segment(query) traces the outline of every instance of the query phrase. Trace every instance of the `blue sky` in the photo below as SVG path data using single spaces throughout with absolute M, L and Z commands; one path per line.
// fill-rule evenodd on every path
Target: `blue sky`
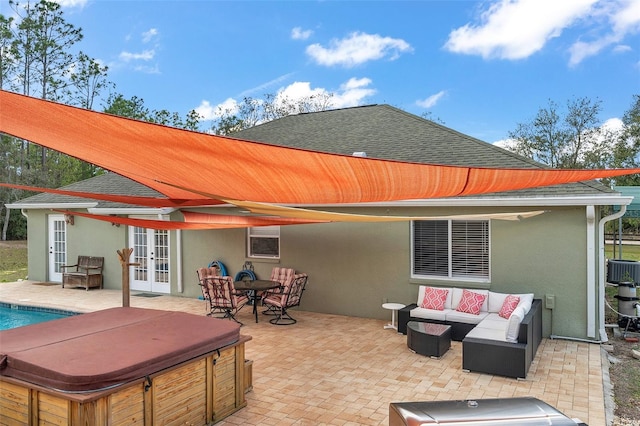
M 562 106 L 574 96 L 602 100 L 601 122 L 618 119 L 632 104 L 632 94 L 640 94 L 640 0 L 401 1 L 150 1 L 61 0 L 66 20 L 84 31 L 79 47 L 90 56 L 109 66 L 109 79 L 116 84 L 116 93 L 142 98 L 148 108 L 176 111 L 183 115 L 194 108 L 210 120 L 219 105 L 232 106 L 246 96 L 258 98 L 283 91 L 293 98 L 323 91 L 334 93 L 335 107 L 386 103 L 418 115 L 429 111 L 449 127 L 488 142 L 500 141 L 519 123 L 529 122 L 550 99 Z M 11 15 L 7 0 L 0 0 L 3 15 Z

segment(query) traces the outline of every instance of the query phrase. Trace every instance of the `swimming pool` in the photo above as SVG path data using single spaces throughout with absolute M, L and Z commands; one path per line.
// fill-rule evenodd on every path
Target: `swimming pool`
M 0 330 L 4 330 L 32 324 L 70 316 L 78 314 L 74 312 L 49 308 L 35 307 L 30 306 L 14 305 L 6 303 L 0 303 Z

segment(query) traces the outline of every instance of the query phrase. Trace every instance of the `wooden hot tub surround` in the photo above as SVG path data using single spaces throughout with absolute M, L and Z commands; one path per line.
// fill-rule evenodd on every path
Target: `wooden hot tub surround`
M 229 321 L 183 313 L 130 308 L 115 308 L 107 310 L 0 332 L 0 424 L 15 425 L 61 424 L 72 425 L 159 425 L 182 424 L 203 425 L 218 421 L 245 406 L 246 367 L 244 345 L 252 337 L 239 335 L 239 325 Z

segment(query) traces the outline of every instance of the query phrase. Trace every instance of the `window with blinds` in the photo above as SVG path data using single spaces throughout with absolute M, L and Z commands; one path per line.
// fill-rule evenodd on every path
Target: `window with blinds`
M 412 229 L 412 276 L 418 278 L 423 277 L 454 278 L 488 281 L 490 274 L 490 256 L 489 221 L 467 221 L 438 220 L 434 221 L 414 221 Z

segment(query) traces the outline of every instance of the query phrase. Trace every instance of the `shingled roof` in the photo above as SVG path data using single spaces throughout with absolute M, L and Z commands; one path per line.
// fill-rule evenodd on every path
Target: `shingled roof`
M 411 114 L 389 105 L 370 105 L 364 106 L 292 115 L 252 127 L 231 135 L 240 139 L 311 150 L 348 155 L 364 151 L 367 157 L 434 164 L 481 167 L 524 168 L 545 168 L 546 166 L 499 147 L 461 133 L 424 118 Z M 585 182 L 509 192 L 509 195 L 526 196 L 595 194 L 616 192 L 597 182 Z
M 97 193 L 152 197 L 163 197 L 162 194 L 144 185 L 138 183 L 130 179 L 114 173 L 107 173 L 65 186 L 61 189 L 72 191 Z M 49 193 L 41 193 L 21 200 L 16 204 L 29 204 L 33 205 L 40 204 L 44 205 L 49 204 L 87 203 L 93 201 L 86 198 L 61 195 Z M 95 200 L 96 203 L 95 208 L 109 208 L 132 207 L 132 205 L 105 201 Z

